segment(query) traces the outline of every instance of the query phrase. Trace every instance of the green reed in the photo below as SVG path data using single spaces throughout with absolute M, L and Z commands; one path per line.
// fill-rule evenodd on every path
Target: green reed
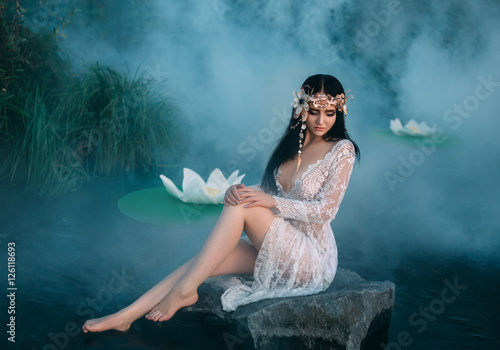
M 9 22 L 4 16 L 0 18 L 0 178 L 23 186 L 24 190 L 50 196 L 61 194 L 77 189 L 83 184 L 96 176 L 109 177 L 129 172 L 145 175 L 155 174 L 162 168 L 174 165 L 174 155 L 178 157 L 183 138 L 177 125 L 179 112 L 170 100 L 158 93 L 166 88 L 160 81 L 144 75 L 130 77 L 98 64 L 90 65 L 86 73 L 77 77 L 72 74 L 70 65 L 61 53 L 54 35 L 32 33 L 19 22 Z

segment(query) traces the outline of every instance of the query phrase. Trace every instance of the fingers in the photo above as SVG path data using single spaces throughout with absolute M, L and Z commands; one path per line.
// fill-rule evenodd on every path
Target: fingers
M 238 205 L 239 203 L 238 199 L 236 198 L 232 195 L 228 194 L 224 199 L 224 205 L 228 206 L 229 205 Z
M 224 200 L 224 205 L 237 205 L 240 203 L 241 199 L 236 188 L 237 187 L 231 187 L 229 191 L 227 192 L 225 197 Z
M 239 190 L 235 188 L 233 188 L 231 192 L 234 197 L 238 200 L 240 199 L 239 192 Z
M 224 205 L 237 205 L 248 201 L 249 198 L 258 191 L 252 188 L 246 188 L 244 184 L 238 184 L 230 187 L 226 193 L 224 200 Z
M 245 204 L 244 207 L 246 207 L 255 206 L 254 202 L 255 204 L 258 200 L 258 197 L 255 192 L 247 192 L 247 194 L 242 194 L 240 195 L 241 201 L 240 199 L 240 204 Z
M 240 192 L 254 192 L 259 191 L 259 190 L 252 188 L 245 187 L 243 188 L 238 188 L 237 191 Z
M 249 203 L 244 205 L 245 208 L 251 207 L 255 206 L 256 201 L 253 201 Z

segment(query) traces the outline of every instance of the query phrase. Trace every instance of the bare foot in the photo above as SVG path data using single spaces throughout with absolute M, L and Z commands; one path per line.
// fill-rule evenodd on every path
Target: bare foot
M 164 297 L 162 301 L 155 306 L 149 313 L 145 315 L 146 319 L 160 322 L 169 320 L 180 308 L 192 305 L 198 300 L 198 294 L 196 290 L 194 290 L 187 292 L 182 292 L 178 289 L 174 288 Z
M 127 320 L 118 312 L 113 314 L 99 318 L 87 320 L 82 327 L 84 333 L 91 332 L 100 332 L 112 329 L 124 332 L 130 328 L 131 323 Z

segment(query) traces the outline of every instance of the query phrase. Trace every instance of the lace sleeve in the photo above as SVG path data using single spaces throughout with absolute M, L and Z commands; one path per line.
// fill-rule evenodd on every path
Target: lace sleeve
M 350 179 L 355 159 L 354 149 L 352 143 L 348 142 L 340 146 L 337 154 L 329 169 L 324 186 L 313 200 L 302 200 L 280 197 L 273 194 L 276 204 L 275 208 L 280 212 L 277 215 L 306 222 L 322 223 L 332 221 L 335 217 L 343 198 Z

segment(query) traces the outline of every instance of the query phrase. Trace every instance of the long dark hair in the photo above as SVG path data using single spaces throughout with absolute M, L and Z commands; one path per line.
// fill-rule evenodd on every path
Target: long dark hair
M 299 146 L 299 141 L 300 125 L 292 129 L 291 127 L 295 125 L 299 119 L 293 118 L 295 109 L 293 109 L 288 127 L 273 152 L 268 162 L 261 180 L 261 186 L 262 190 L 268 193 L 277 194 L 277 189 L 274 177 L 274 173 L 282 163 L 294 158 L 298 154 Z M 302 85 L 302 87 L 309 96 L 313 93 L 322 92 L 334 96 L 338 94 L 344 93 L 344 89 L 340 82 L 334 77 L 330 75 L 318 74 L 306 79 Z M 359 162 L 360 156 L 360 151 L 358 146 L 350 137 L 345 127 L 344 113 L 336 110 L 336 121 L 329 131 L 323 135 L 323 139 L 328 142 L 333 141 L 339 141 L 343 139 L 348 139 L 353 143 L 356 156 Z

